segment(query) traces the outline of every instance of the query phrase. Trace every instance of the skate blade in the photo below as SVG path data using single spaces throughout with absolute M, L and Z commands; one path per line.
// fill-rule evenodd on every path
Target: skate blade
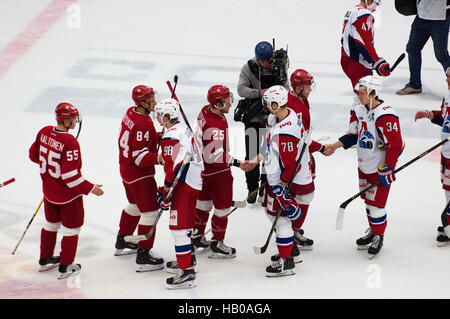
M 290 269 L 280 273 L 266 273 L 266 277 L 272 278 L 275 277 L 280 277 L 284 276 L 295 275 L 295 271 L 294 269 Z
M 55 263 L 57 264 L 41 265 L 38 271 L 41 272 L 42 272 L 55 268 L 59 266 L 59 263 Z
M 114 252 L 114 256 L 121 256 L 126 255 L 135 254 L 137 253 L 137 249 L 116 249 L 115 254 Z
M 215 259 L 231 259 L 236 257 L 236 254 L 226 255 L 212 252 L 209 256 L 208 254 L 208 258 Z
M 379 254 L 368 254 L 368 257 L 370 260 L 377 256 Z
M 168 268 L 166 267 L 165 269 L 167 273 L 174 274 L 178 274 L 180 270 L 179 268 Z
M 170 285 L 166 283 L 166 288 L 170 290 L 183 289 L 191 288 L 196 287 L 196 283 L 193 281 L 189 281 L 178 285 Z
M 370 246 L 371 245 L 357 245 L 357 250 L 368 250 Z
M 194 250 L 195 250 L 195 254 L 198 255 L 202 255 L 208 252 L 209 252 L 210 248 L 208 247 L 203 248 L 199 248 L 195 247 Z
M 301 257 L 300 256 L 296 256 L 292 259 L 294 259 L 294 263 L 302 263 L 303 261 Z
M 450 241 L 446 241 L 448 242 L 438 242 L 437 245 L 439 247 L 443 247 L 449 245 L 450 245 Z
M 312 245 L 308 246 L 305 246 L 297 245 L 299 249 L 299 250 L 304 251 L 309 251 L 313 250 L 313 246 Z
M 136 269 L 136 272 L 147 272 L 151 271 L 160 270 L 164 268 L 164 265 L 162 264 L 160 265 L 138 265 Z
M 76 271 L 71 272 L 59 273 L 58 279 L 63 279 L 74 276 L 80 273 L 81 271 L 81 269 Z

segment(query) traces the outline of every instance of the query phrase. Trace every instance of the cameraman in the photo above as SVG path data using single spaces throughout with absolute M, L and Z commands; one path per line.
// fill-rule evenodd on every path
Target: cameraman
M 255 57 L 247 62 L 241 69 L 237 91 L 239 96 L 243 98 L 239 103 L 235 113 L 235 121 L 243 121 L 245 128 L 246 160 L 254 158 L 258 153 L 265 139 L 265 124 L 268 114 L 262 104 L 261 98 L 266 90 L 273 85 L 282 85 L 288 89 L 287 72 L 288 63 L 287 52 L 282 49 L 276 51 L 274 57 L 274 51 L 272 45 L 268 42 L 263 41 L 257 44 L 255 48 Z M 256 190 L 265 180 L 265 174 L 262 173 L 259 165 L 254 169 L 246 174 L 246 181 L 249 195 Z M 247 200 L 250 204 L 256 202 L 256 194 Z M 259 196 L 262 201 L 264 188 L 259 189 Z

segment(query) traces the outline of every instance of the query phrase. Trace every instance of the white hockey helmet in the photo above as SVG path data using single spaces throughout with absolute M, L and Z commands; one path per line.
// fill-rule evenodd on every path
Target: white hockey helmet
M 271 87 L 266 90 L 263 96 L 263 103 L 265 107 L 270 107 L 273 111 L 272 106 L 273 103 L 277 103 L 279 108 L 287 104 L 288 100 L 288 90 L 282 86 L 280 85 L 276 85 Z
M 369 0 L 365 0 L 365 2 L 367 9 L 371 11 L 375 11 L 376 7 L 380 6 L 382 2 L 382 0 L 372 0 L 372 4 L 370 6 L 368 3 Z
M 358 90 L 360 86 L 363 86 L 367 88 L 367 93 L 370 94 L 373 90 L 377 96 L 381 91 L 383 87 L 382 81 L 381 77 L 373 75 L 369 75 L 364 77 L 360 79 L 355 87 L 355 90 Z
M 169 121 L 172 120 L 179 118 L 180 114 L 180 105 L 178 101 L 172 98 L 165 98 L 160 101 L 155 107 L 155 111 L 161 118 L 162 120 L 167 114 L 169 117 Z

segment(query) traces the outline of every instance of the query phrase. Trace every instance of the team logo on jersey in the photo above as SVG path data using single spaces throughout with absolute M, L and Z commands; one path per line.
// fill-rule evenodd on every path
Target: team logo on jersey
M 442 129 L 444 133 L 450 133 L 450 115 L 446 117 L 444 122 L 443 125 L 443 129 Z
M 375 139 L 373 135 L 368 131 L 363 131 L 359 139 L 359 147 L 363 149 L 372 149 L 374 144 Z

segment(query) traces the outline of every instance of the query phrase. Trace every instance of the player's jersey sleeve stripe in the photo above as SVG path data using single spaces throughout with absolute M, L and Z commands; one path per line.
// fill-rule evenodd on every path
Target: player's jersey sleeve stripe
M 78 170 L 76 169 L 74 170 L 73 170 L 69 172 L 62 174 L 61 177 L 63 180 L 68 179 L 77 175 L 78 174 Z
M 68 183 L 67 184 L 68 187 L 72 188 L 77 186 L 83 182 L 85 181 L 84 177 L 81 176 L 81 177 L 72 182 Z
M 139 156 L 136 158 L 135 163 L 138 167 L 139 166 L 142 160 L 149 152 L 148 150 L 144 150 L 146 151 L 141 152 Z

